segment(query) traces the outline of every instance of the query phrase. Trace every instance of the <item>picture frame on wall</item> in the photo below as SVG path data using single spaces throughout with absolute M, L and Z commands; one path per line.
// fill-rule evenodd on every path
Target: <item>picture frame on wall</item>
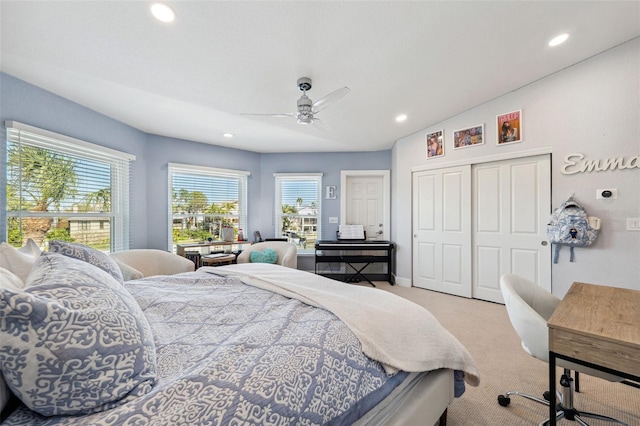
M 427 159 L 435 158 L 444 156 L 444 143 L 443 130 L 439 130 L 434 132 L 426 134 L 426 149 Z
M 461 149 L 484 144 L 484 124 L 480 124 L 454 131 L 453 133 L 454 145 L 454 149 Z
M 497 145 L 503 145 L 520 142 L 522 141 L 522 110 L 517 110 L 507 113 L 501 114 L 496 117 L 497 131 Z

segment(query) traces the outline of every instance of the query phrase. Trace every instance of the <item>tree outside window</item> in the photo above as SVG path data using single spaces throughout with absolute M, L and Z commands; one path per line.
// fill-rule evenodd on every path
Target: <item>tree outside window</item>
M 321 221 L 320 197 L 321 179 L 321 174 L 275 174 L 276 188 L 276 237 L 285 237 L 291 242 L 297 245 L 299 250 L 310 250 L 314 247 L 315 241 L 320 237 Z
M 104 148 L 74 139 L 71 143 L 67 137 L 16 123 L 19 127 L 30 128 L 25 130 L 8 126 L 7 134 L 7 241 L 14 246 L 22 246 L 30 237 L 43 248 L 51 239 L 80 242 L 104 251 L 128 248 L 127 216 L 121 209 L 129 207 L 120 201 L 127 198 L 129 181 L 128 176 L 129 161 L 135 157 L 113 151 L 105 153 Z M 114 185 L 118 185 L 118 208 L 113 211 L 112 196 Z M 116 219 L 119 223 L 118 233 L 112 225 Z M 106 226 L 100 224 L 106 222 Z
M 222 240 L 222 227 L 232 227 L 237 238 L 239 229 L 247 229 L 247 172 L 219 169 L 197 166 L 170 164 L 169 175 L 172 202 L 170 208 L 171 237 L 169 244 L 175 250 L 176 244 L 190 243 L 211 240 Z

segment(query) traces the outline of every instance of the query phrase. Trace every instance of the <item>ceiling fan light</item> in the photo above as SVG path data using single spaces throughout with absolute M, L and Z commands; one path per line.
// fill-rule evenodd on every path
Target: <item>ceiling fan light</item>
M 300 116 L 299 118 L 298 116 L 297 122 L 300 124 L 309 124 L 313 123 L 313 118 L 309 116 Z

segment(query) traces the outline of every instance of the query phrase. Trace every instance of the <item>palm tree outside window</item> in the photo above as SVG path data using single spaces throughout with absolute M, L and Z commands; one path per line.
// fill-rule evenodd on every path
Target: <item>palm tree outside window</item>
M 7 241 L 18 248 L 31 238 L 42 248 L 46 248 L 47 242 L 55 239 L 82 243 L 106 252 L 129 249 L 129 167 L 135 156 L 20 123 L 8 121 L 6 148 L 7 167 L 6 220 L 2 221 Z
M 247 184 L 249 172 L 241 171 L 171 163 L 169 167 L 169 199 L 171 200 L 169 208 L 169 247 L 175 252 L 177 244 L 191 243 L 210 240 L 222 240 L 222 229 L 226 227 L 232 227 L 237 238 L 239 229 L 248 229 L 247 216 Z
M 275 187 L 276 225 L 275 236 L 287 238 L 291 242 L 297 245 L 299 251 L 312 251 L 316 240 L 321 237 L 321 195 L 322 173 L 301 174 L 283 173 L 274 173 L 276 189 Z

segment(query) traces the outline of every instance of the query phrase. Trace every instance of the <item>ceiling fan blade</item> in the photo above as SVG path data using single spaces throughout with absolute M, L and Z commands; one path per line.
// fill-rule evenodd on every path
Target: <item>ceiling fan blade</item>
M 291 117 L 296 118 L 296 114 L 292 113 L 242 113 L 239 115 L 250 116 L 261 116 L 280 117 Z
M 318 129 L 326 132 L 330 131 L 330 127 L 323 121 L 322 121 L 319 119 L 314 117 L 312 123 L 313 126 Z
M 329 94 L 313 103 L 312 109 L 315 114 L 325 109 L 333 104 L 339 100 L 350 92 L 349 88 L 345 86 Z

